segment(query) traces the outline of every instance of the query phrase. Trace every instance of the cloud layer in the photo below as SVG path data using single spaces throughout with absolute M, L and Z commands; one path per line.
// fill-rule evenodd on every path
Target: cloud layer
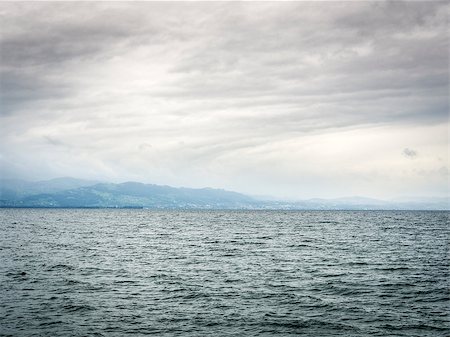
M 4 176 L 36 179 L 67 175 L 117 181 L 132 180 L 195 187 L 210 186 L 227 188 L 249 193 L 293 197 L 336 196 L 359 194 L 384 197 L 402 195 L 442 195 L 448 191 L 448 4 L 444 2 L 316 2 L 184 3 L 158 2 L 0 3 L 1 101 L 1 165 Z M 421 155 L 411 160 L 403 149 L 412 149 Z

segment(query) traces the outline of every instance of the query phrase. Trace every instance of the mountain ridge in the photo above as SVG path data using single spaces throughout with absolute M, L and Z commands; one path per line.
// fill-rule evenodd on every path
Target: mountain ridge
M 16 179 L 0 180 L 0 207 L 75 208 L 79 207 L 96 208 L 140 208 L 163 209 L 268 209 L 291 210 L 416 210 L 450 210 L 448 198 L 403 198 L 407 201 L 395 200 L 385 200 L 363 197 L 349 197 L 329 199 L 318 198 L 296 201 L 284 201 L 273 198 L 267 199 L 249 196 L 241 193 L 208 187 L 200 188 L 174 187 L 166 185 L 147 184 L 131 181 L 120 183 L 103 182 L 66 177 L 43 181 L 31 182 Z

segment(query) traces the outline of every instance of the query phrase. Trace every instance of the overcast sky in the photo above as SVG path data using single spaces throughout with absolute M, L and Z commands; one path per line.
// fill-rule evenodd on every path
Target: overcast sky
M 76 3 L 0 3 L 1 101 L 1 171 L 3 177 L 36 180 L 65 176 L 121 182 L 129 180 L 177 186 L 223 188 L 251 194 L 291 198 L 332 197 L 358 195 L 387 198 L 401 196 L 444 196 L 449 188 L 449 102 L 449 64 L 448 3 L 444 2 L 256 2 L 120 3 L 116 2 Z

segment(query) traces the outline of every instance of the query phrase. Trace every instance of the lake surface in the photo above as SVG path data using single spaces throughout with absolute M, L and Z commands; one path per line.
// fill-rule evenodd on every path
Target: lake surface
M 142 336 L 152 334 L 159 336 L 410 336 L 450 336 L 449 262 L 449 212 L 369 211 L 329 211 L 293 212 L 271 211 L 160 211 L 138 210 L 34 209 L 0 209 L 0 336 Z

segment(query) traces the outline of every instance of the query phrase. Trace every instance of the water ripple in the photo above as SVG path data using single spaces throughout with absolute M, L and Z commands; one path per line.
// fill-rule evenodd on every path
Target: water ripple
M 450 336 L 449 251 L 449 212 L 361 212 L 193 211 L 2 209 L 0 239 L 0 336 L 126 336 L 130 335 L 185 336 L 398 336 L 424 336 L 437 337 Z

